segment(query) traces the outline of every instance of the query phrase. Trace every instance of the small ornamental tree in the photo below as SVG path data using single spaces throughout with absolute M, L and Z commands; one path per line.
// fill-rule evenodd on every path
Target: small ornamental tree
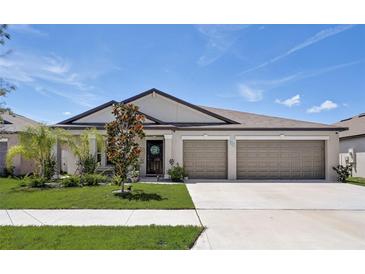
M 145 118 L 138 110 L 138 106 L 131 104 L 126 104 L 121 103 L 113 105 L 112 113 L 115 117 L 115 120 L 106 124 L 107 138 L 107 158 L 115 165 L 115 173 L 117 178 L 117 182 L 121 187 L 121 192 L 124 193 L 124 185 L 128 180 L 129 174 L 133 173 L 138 167 L 139 156 L 141 152 L 141 148 L 137 140 L 145 137 L 143 126 L 143 122 Z

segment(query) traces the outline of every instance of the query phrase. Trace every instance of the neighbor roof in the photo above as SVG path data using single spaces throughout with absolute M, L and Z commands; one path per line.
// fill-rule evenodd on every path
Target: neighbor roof
M 121 102 L 130 103 L 154 92 L 160 95 L 187 106 L 216 118 L 222 121 L 222 123 L 207 123 L 203 124 L 191 123 L 165 123 L 151 117 L 146 117 L 149 119 L 154 120 L 157 124 L 146 125 L 145 129 L 161 129 L 198 130 L 200 129 L 205 130 L 209 129 L 216 130 L 322 130 L 339 131 L 346 130 L 346 128 L 330 125 L 296 120 L 269 116 L 231 110 L 194 105 L 156 89 L 151 89 Z M 103 128 L 104 124 L 74 124 L 73 122 L 81 118 L 91 114 L 116 103 L 116 101 L 110 101 L 100 106 L 68 119 L 57 124 L 56 126 L 63 127 L 68 127 L 74 129 L 81 129 L 93 126 L 99 128 Z
M 11 114 L 7 112 L 2 114 L 1 115 L 1 116 L 4 122 L 0 125 L 1 131 L 2 132 L 11 133 L 15 133 L 20 132 L 26 129 L 27 127 L 34 126 L 38 125 L 39 123 L 35 121 L 21 115 L 17 114 Z
M 363 113 L 353 117 L 342 120 L 339 122 L 335 124 L 335 126 L 339 126 L 346 127 L 349 129 L 340 133 L 340 138 L 352 138 L 356 137 L 365 136 L 365 113 Z

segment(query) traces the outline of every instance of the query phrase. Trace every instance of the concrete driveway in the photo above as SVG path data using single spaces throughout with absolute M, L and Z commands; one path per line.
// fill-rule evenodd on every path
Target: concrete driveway
M 365 249 L 365 188 L 353 185 L 333 183 L 238 183 L 219 182 L 211 183 L 187 183 L 188 189 L 195 204 L 200 219 L 207 229 L 197 242 L 194 248 L 199 249 Z

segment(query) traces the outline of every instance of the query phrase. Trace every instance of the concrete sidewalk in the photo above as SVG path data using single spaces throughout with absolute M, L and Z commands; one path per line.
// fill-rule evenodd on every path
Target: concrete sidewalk
M 46 225 L 61 225 L 84 226 L 100 225 L 109 226 L 125 226 L 148 225 L 170 225 L 174 226 L 179 225 L 201 225 L 195 210 L 93 210 L 86 209 L 76 210 L 41 210 L 25 209 L 23 210 L 0 210 L 0 225 L 9 225 L 22 226 L 33 225 L 37 226 Z

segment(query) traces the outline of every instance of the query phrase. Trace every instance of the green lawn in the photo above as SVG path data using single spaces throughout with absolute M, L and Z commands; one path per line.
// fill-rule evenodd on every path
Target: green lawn
M 135 249 L 140 250 L 155 250 L 160 249 L 171 250 L 190 249 L 202 231 L 203 227 L 189 226 L 139 226 L 133 227 L 99 226 L 78 227 L 72 226 L 43 226 L 39 227 L 31 226 L 18 227 L 14 226 L 0 226 L 0 250 L 96 250 L 131 250 Z
M 133 191 L 128 197 L 118 197 L 111 192 L 118 189 L 118 186 L 99 186 L 89 187 L 34 189 L 24 188 L 20 187 L 20 180 L 0 178 L 0 209 L 91 209 L 194 209 L 193 203 L 185 185 L 181 184 L 165 185 L 167 184 L 151 184 L 137 183 L 133 185 Z
M 357 177 L 351 177 L 347 179 L 347 183 L 355 184 L 356 185 L 365 186 L 365 178 Z

